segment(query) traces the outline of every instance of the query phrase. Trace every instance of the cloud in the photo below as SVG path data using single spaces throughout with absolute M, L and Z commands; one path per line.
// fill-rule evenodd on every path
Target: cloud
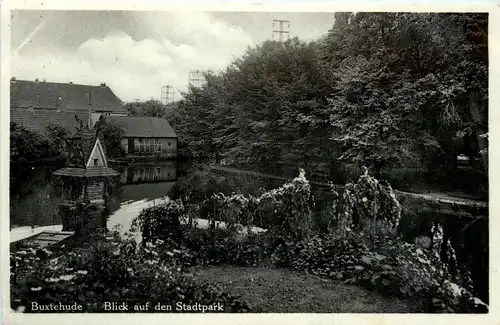
M 143 100 L 160 97 L 161 86 L 170 85 L 182 91 L 187 89 L 189 70 L 194 69 L 223 69 L 235 58 L 243 54 L 247 47 L 254 44 L 251 36 L 240 28 L 232 26 L 220 20 L 214 19 L 210 13 L 200 12 L 176 12 L 160 15 L 149 13 L 138 13 L 134 16 L 137 26 L 144 26 L 150 36 L 140 39 L 135 39 L 127 33 L 117 30 L 108 32 L 104 37 L 89 38 L 76 48 L 51 47 L 40 45 L 13 55 L 11 63 L 12 69 L 11 74 L 20 79 L 45 79 L 49 81 L 91 84 L 107 83 L 123 101 L 131 101 L 137 98 Z M 180 98 L 178 92 L 175 98 Z

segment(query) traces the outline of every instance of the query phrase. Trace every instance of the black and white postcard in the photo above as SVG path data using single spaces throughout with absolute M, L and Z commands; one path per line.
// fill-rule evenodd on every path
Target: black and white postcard
M 332 4 L 225 4 L 219 3 L 162 5 L 153 3 L 26 3 L 7 1 L 2 9 L 2 162 L 2 300 L 5 324 L 51 323 L 56 320 L 90 323 L 199 322 L 262 323 L 274 318 L 273 322 L 409 323 L 494 323 L 495 224 L 490 219 L 490 174 L 494 165 L 490 137 L 498 69 L 494 63 L 499 9 L 492 6 L 336 6 Z

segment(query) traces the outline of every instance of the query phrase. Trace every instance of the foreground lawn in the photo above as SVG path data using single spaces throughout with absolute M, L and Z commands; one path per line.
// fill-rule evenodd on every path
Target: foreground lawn
M 228 293 L 240 296 L 250 303 L 253 312 L 272 312 L 305 313 L 309 312 L 326 313 L 405 313 L 414 312 L 415 305 L 411 301 L 385 297 L 357 286 L 343 284 L 336 281 L 321 278 L 284 269 L 222 266 L 220 267 L 197 268 L 193 270 L 196 277 L 201 280 L 207 280 L 222 285 Z

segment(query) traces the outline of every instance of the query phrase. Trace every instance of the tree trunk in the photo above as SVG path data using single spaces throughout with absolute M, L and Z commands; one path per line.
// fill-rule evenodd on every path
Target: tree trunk
M 470 111 L 471 117 L 475 125 L 476 133 L 477 140 L 480 152 L 480 156 L 483 163 L 483 167 L 486 173 L 488 173 L 488 144 L 486 138 L 482 138 L 479 136 L 488 132 L 484 129 L 482 125 L 483 118 L 478 108 L 477 99 L 477 95 L 472 95 L 470 102 Z

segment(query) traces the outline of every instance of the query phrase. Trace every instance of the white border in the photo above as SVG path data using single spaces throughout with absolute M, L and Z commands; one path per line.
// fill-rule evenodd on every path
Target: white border
M 467 3 L 443 4 L 434 3 L 420 4 L 406 4 L 394 1 L 390 3 L 353 1 L 353 4 L 329 2 L 291 3 L 276 3 L 198 2 L 179 1 L 161 4 L 150 0 L 142 1 L 120 0 L 107 1 L 91 0 L 68 0 L 25 1 L 1 0 L 1 81 L 0 140 L 0 163 L 1 195 L 0 200 L 1 216 L 0 220 L 1 240 L 1 258 L 2 264 L 0 290 L 2 289 L 2 322 L 6 324 L 51 324 L 55 323 L 90 324 L 187 324 L 205 324 L 209 323 L 226 324 L 262 324 L 266 323 L 293 324 L 298 323 L 321 324 L 463 324 L 500 324 L 498 292 L 500 288 L 498 281 L 500 237 L 495 235 L 499 229 L 498 225 L 500 216 L 495 218 L 496 203 L 490 204 L 490 284 L 490 313 L 486 315 L 436 315 L 414 314 L 228 314 L 221 315 L 213 314 L 65 314 L 13 314 L 10 309 L 9 297 L 5 289 L 9 287 L 9 271 L 8 267 L 9 245 L 9 222 L 7 217 L 9 213 L 9 114 L 10 56 L 10 9 L 63 10 L 177 10 L 217 11 L 300 12 L 335 11 L 413 11 L 436 12 L 490 12 L 489 41 L 490 59 L 489 74 L 490 96 L 489 111 L 490 125 L 489 129 L 490 147 L 490 202 L 498 202 L 496 187 L 498 176 L 496 169 L 496 148 L 493 144 L 497 143 L 498 135 L 493 125 L 497 124 L 500 106 L 500 85 L 497 81 L 500 74 L 500 52 L 499 41 L 500 5 Z

